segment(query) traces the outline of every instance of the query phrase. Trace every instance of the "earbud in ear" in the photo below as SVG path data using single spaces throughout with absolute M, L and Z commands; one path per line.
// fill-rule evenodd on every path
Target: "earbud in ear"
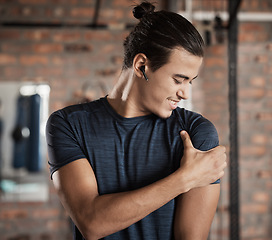
M 148 79 L 145 73 L 145 66 L 144 65 L 140 67 L 141 72 L 143 73 L 144 77 L 146 80 L 147 82 L 148 80 Z

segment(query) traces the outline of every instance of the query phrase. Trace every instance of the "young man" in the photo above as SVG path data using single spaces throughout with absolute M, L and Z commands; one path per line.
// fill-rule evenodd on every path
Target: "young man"
M 218 137 L 214 126 L 206 119 L 200 115 L 177 107 L 178 102 L 188 98 L 189 85 L 197 77 L 203 58 L 203 42 L 198 32 L 188 21 L 178 14 L 164 11 L 154 12 L 154 6 L 146 1 L 134 8 L 134 16 L 141 20 L 124 42 L 125 52 L 123 69 L 118 81 L 112 91 L 105 97 L 89 103 L 68 107 L 52 114 L 47 123 L 47 137 L 51 175 L 61 201 L 75 224 L 75 239 L 138 239 L 163 239 L 203 240 L 207 238 L 210 226 L 216 209 L 220 191 L 220 186 L 217 180 L 223 176 L 226 165 L 225 147 L 218 146 Z

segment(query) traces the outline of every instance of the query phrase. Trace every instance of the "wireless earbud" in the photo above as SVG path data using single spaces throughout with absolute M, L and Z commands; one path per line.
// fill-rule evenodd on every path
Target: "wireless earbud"
M 148 79 L 145 73 L 145 66 L 141 66 L 140 69 L 143 74 L 145 79 L 146 79 L 147 82 L 148 80 Z

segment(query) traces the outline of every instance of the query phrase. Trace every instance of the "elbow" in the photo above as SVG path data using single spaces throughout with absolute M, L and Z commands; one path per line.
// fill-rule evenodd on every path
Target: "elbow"
M 176 231 L 175 236 L 175 240 L 205 240 L 209 237 L 204 234 L 200 234 L 188 233 L 181 232 L 177 233 Z
M 80 231 L 84 238 L 84 239 L 89 240 L 98 240 L 100 238 L 97 233 L 94 229 L 87 228 L 83 228 L 81 227 Z
M 96 232 L 92 230 L 91 230 L 87 229 L 89 230 L 84 230 L 81 232 L 84 238 L 84 239 L 89 240 L 97 240 L 101 238 L 101 236 Z
M 101 228 L 101 223 L 99 227 L 99 225 L 96 221 L 88 219 L 87 221 L 86 218 L 83 222 L 82 220 L 81 223 L 78 223 L 77 226 L 82 235 L 83 235 L 84 239 L 89 240 L 97 240 L 106 236 Z
M 84 238 L 84 239 L 89 240 L 97 240 L 103 237 L 103 236 L 100 235 L 98 231 L 93 228 L 88 227 L 84 227 L 80 226 L 81 227 L 78 227 L 81 233 Z

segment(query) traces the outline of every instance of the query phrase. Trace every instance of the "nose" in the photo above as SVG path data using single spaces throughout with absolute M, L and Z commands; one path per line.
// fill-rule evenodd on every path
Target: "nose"
M 180 99 L 187 100 L 189 97 L 190 90 L 190 86 L 188 82 L 187 84 L 182 84 L 183 86 L 177 91 L 177 95 Z

